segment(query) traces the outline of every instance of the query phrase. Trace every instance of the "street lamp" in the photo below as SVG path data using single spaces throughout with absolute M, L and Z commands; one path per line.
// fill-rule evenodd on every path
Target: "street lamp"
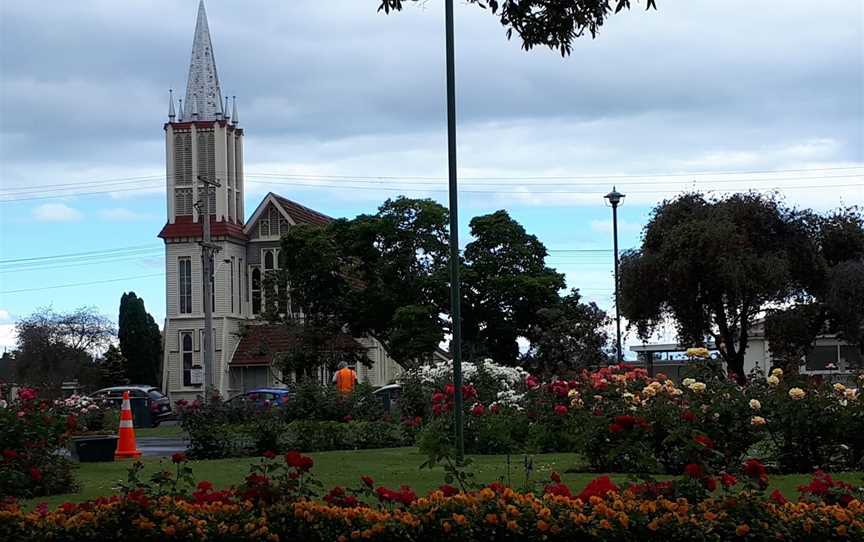
M 619 303 L 619 287 L 618 270 L 619 266 L 618 245 L 617 209 L 625 195 L 618 192 L 613 185 L 613 191 L 603 197 L 608 200 L 613 212 L 613 228 L 614 250 L 614 275 L 615 289 L 614 287 L 615 303 L 616 335 L 616 356 L 619 364 L 623 361 L 621 342 L 621 333 Z

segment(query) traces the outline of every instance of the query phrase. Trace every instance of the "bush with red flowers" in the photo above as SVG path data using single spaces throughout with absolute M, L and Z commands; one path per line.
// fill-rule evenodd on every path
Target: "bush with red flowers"
M 67 444 L 70 431 L 68 416 L 58 413 L 52 401 L 40 399 L 36 390 L 25 388 L 19 391 L 17 399 L 0 408 L 0 496 L 10 496 L 26 498 L 73 491 L 78 486 L 72 474 L 71 462 L 60 453 Z

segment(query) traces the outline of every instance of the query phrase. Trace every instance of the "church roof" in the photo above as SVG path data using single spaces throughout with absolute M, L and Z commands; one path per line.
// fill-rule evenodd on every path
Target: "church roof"
M 323 225 L 333 221 L 331 217 L 276 194 L 270 193 L 279 203 L 295 224 L 313 224 Z
M 270 365 L 274 355 L 287 352 L 297 345 L 297 335 L 288 326 L 280 324 L 263 324 L 261 325 L 250 325 L 246 327 L 230 363 L 231 366 L 263 366 Z M 349 335 L 344 333 L 337 336 L 335 346 L 346 348 L 356 348 L 365 349 L 365 347 Z
M 204 2 L 200 0 L 188 76 L 184 110 L 194 116 L 190 119 L 183 120 L 215 120 L 220 118 L 223 113 L 221 93 Z

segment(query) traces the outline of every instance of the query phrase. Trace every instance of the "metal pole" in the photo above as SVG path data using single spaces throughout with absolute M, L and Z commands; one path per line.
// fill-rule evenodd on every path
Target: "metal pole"
M 450 267 L 453 369 L 454 397 L 454 418 L 457 455 L 460 460 L 464 455 L 462 376 L 461 366 L 462 352 L 460 274 L 459 269 L 460 265 L 458 227 L 458 193 L 457 170 L 456 120 L 455 81 L 454 27 L 453 0 L 445 0 L 446 52 L 447 102 L 449 194 L 450 242 Z
M 619 281 L 618 274 L 619 266 L 618 243 L 617 212 L 618 202 L 612 202 L 613 216 L 613 228 L 614 250 L 614 261 L 615 301 L 616 323 L 616 350 L 618 363 L 623 362 L 623 357 L 621 348 L 621 330 L 619 304 Z
M 210 401 L 212 397 L 212 390 L 215 384 L 214 373 L 215 349 L 212 330 L 213 326 L 212 319 L 213 255 L 222 248 L 212 243 L 210 225 L 209 193 L 215 187 L 220 186 L 218 182 L 208 180 L 202 176 L 197 176 L 198 180 L 205 184 L 205 194 L 203 200 L 203 219 L 199 208 L 199 217 L 202 221 L 203 229 L 201 246 L 203 278 L 203 291 L 204 327 L 202 353 L 205 377 L 204 382 L 204 401 Z

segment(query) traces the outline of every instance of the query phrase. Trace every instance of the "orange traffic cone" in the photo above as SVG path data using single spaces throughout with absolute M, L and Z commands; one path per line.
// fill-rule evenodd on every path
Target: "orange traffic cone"
M 124 391 L 121 412 L 118 436 L 119 436 L 118 444 L 115 454 L 115 459 L 139 458 L 142 454 L 137 448 L 133 423 L 133 419 L 128 391 Z

